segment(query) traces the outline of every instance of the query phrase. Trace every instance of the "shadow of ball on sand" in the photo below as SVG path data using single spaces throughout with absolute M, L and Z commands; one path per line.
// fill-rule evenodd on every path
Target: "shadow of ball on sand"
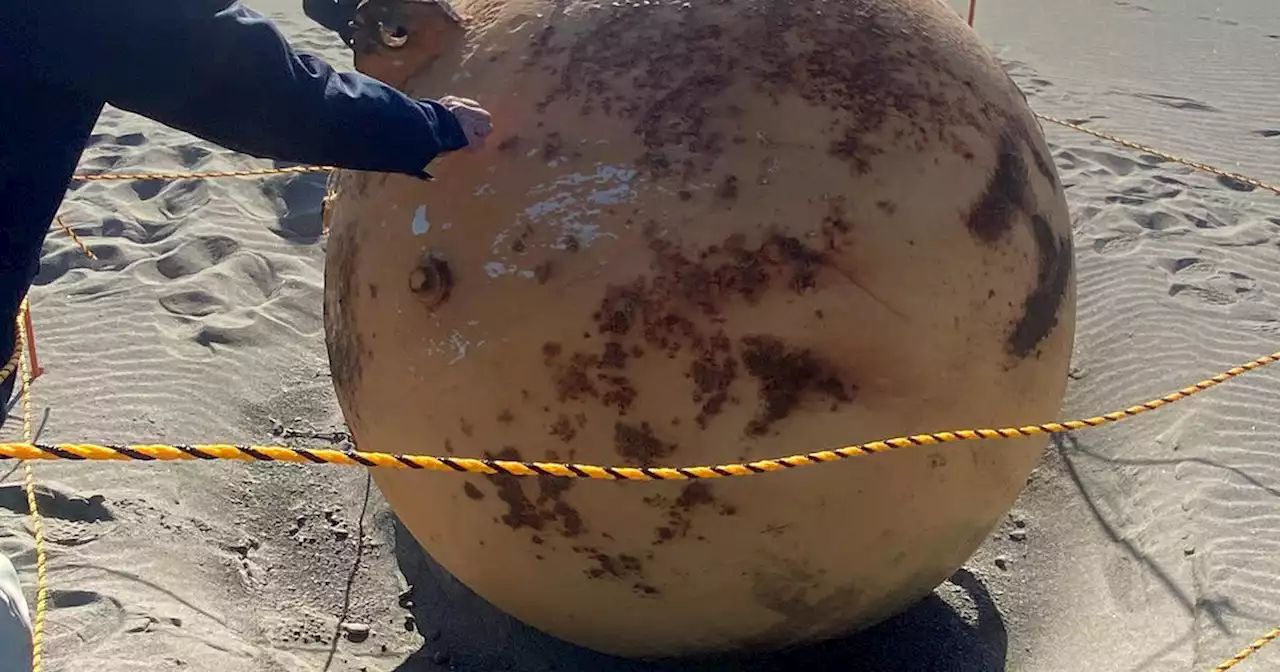
M 469 589 L 427 555 L 399 521 L 395 520 L 396 553 L 400 569 L 411 586 L 404 600 L 424 641 L 423 647 L 398 666 L 394 672 L 562 672 L 777 672 L 808 671 L 871 672 L 905 671 L 920 672 L 1003 672 L 1008 638 L 998 610 L 980 579 L 965 569 L 958 570 L 944 586 L 906 612 L 878 626 L 849 637 L 764 655 L 684 659 L 644 662 L 621 659 L 578 647 L 543 633 L 505 614 Z

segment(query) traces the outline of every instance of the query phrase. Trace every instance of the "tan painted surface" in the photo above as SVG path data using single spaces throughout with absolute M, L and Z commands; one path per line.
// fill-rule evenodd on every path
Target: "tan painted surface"
M 343 174 L 329 212 L 326 320 L 335 386 L 357 442 L 365 450 L 613 464 L 700 465 L 775 456 L 918 432 L 1047 421 L 1058 417 L 1074 329 L 1075 296 L 1068 212 L 1044 141 L 1020 94 L 958 17 L 938 1 L 732 2 L 613 7 L 609 3 L 475 2 L 456 5 L 466 20 L 465 37 L 417 20 L 407 48 L 357 59 L 365 72 L 419 70 L 401 86 L 415 95 L 475 97 L 495 115 L 495 134 L 485 152 L 449 156 L 433 164 L 434 184 L 397 176 Z M 920 449 L 745 479 L 651 484 L 500 478 L 375 470 L 374 478 L 399 516 L 430 553 L 479 594 L 531 625 L 579 644 L 621 655 L 652 656 L 804 641 L 872 624 L 918 601 L 964 562 L 1017 495 L 1046 442 L 1021 439 Z M 415 36 L 446 45 L 433 63 L 412 60 Z M 451 291 L 411 290 L 447 270 Z

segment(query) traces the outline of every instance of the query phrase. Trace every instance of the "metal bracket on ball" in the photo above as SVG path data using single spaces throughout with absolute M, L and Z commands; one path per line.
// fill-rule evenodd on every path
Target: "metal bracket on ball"
M 353 22 L 352 49 L 360 53 L 371 53 L 382 47 L 397 49 L 404 47 L 410 39 L 410 33 L 407 27 L 409 19 L 407 8 L 412 5 L 434 5 L 443 10 L 446 15 L 457 23 L 461 23 L 462 19 L 446 0 L 362 0 L 357 8 Z

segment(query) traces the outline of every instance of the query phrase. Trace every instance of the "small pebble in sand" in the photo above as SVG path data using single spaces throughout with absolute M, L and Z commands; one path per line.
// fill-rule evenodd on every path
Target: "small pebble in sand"
M 369 637 L 371 630 L 369 625 L 361 623 L 343 623 L 341 626 L 342 631 L 346 634 L 348 640 L 357 643 L 365 641 Z
M 994 563 L 996 567 L 1002 570 L 1007 570 L 1009 565 L 1009 560 L 1003 556 L 999 556 L 995 558 Z
M 1027 537 L 1027 533 L 1025 529 L 1019 528 L 1014 530 L 1009 533 L 1009 539 L 1016 542 L 1020 542 L 1025 541 Z

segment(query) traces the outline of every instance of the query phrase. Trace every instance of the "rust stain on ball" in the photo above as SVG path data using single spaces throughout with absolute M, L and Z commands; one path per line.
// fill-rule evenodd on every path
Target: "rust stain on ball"
M 809 396 L 815 396 L 829 400 L 831 409 L 835 411 L 839 404 L 851 402 L 857 389 L 843 382 L 834 368 L 807 349 L 789 349 L 781 339 L 765 336 L 750 336 L 743 339 L 745 369 L 759 382 L 761 405 L 756 417 L 745 427 L 748 435 L 763 435 L 776 423 L 786 418 Z
M 995 150 L 997 162 L 984 191 L 972 207 L 966 220 L 967 229 L 985 245 L 995 245 L 1005 240 L 1016 224 L 1023 223 L 1031 233 L 1036 248 L 1037 270 L 1035 283 L 1022 302 L 1022 310 L 1012 324 L 1006 337 L 1006 348 L 1014 357 L 1023 358 L 1036 354 L 1037 346 L 1057 327 L 1059 313 L 1068 291 L 1074 264 L 1073 246 L 1068 234 L 1055 233 L 1046 216 L 1048 210 L 1036 196 L 1024 155 L 1030 154 L 1033 164 L 1056 198 L 1061 198 L 1060 184 L 1050 162 L 1042 153 L 1023 123 L 1001 131 Z
M 485 476 L 495 487 L 498 498 L 508 507 L 499 520 L 513 531 L 528 528 L 535 531 L 553 530 L 565 538 L 579 537 L 585 529 L 582 515 L 564 499 L 564 494 L 575 485 L 571 480 L 541 475 L 533 479 L 502 474 L 493 474 Z M 520 452 L 508 446 L 496 454 L 485 453 L 487 459 L 522 460 Z M 526 483 L 532 484 L 537 490 L 533 497 L 526 493 Z

